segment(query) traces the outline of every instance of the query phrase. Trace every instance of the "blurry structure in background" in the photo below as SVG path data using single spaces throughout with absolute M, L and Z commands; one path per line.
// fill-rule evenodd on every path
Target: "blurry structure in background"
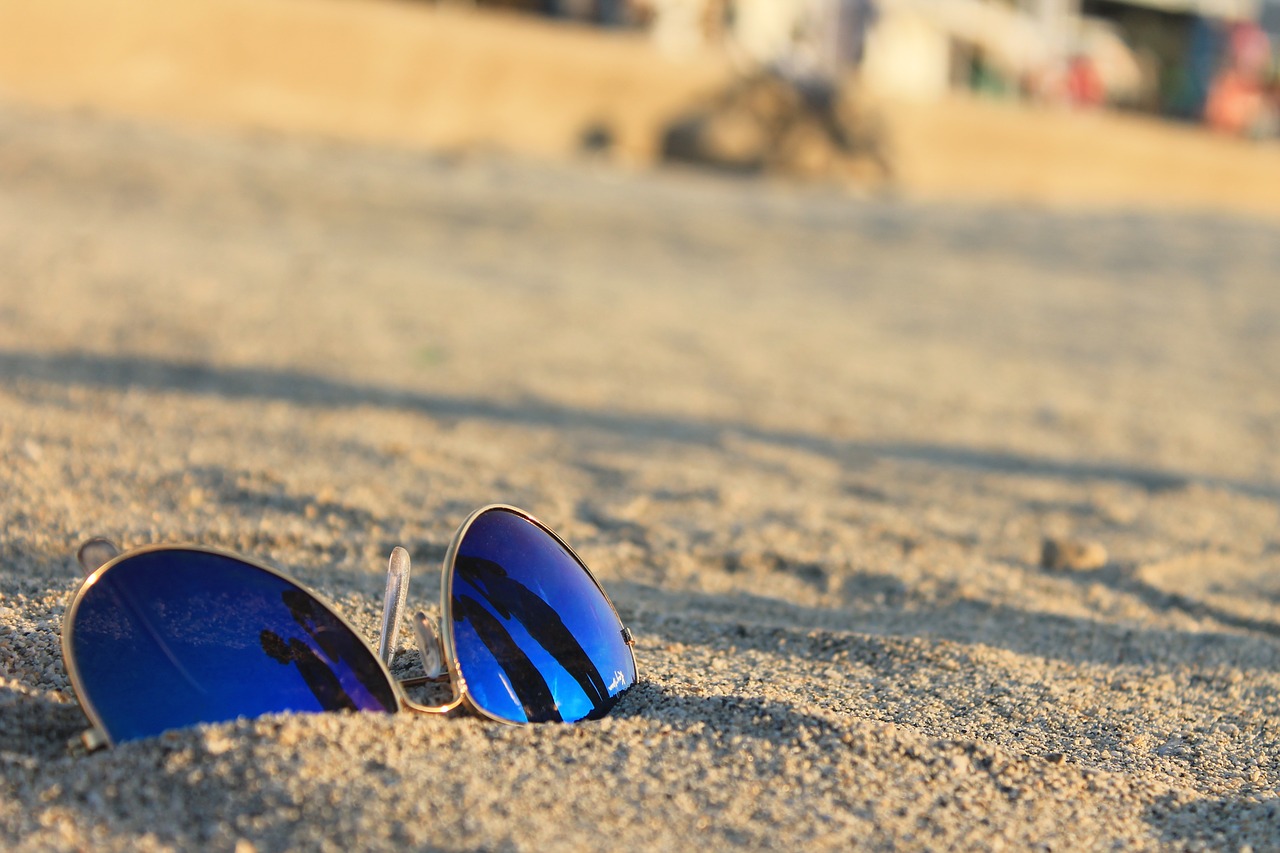
M 1067 205 L 1214 209 L 1280 215 L 1280 145 L 1261 145 L 1103 109 L 1024 108 L 1028 101 L 1119 104 L 1195 117 L 1206 115 L 1227 132 L 1264 135 L 1274 87 L 1274 52 L 1260 50 L 1255 30 L 1130 4 L 1088 17 L 1083 31 L 1117 57 L 1103 62 L 1103 48 L 1063 55 L 1031 13 L 993 0 L 877 0 L 878 5 L 802 3 L 795 0 L 636 0 L 619 6 L 507 3 L 505 10 L 464 0 L 82 0 L 0 0 L 0 101 L 200 127 L 315 136 L 463 157 L 501 155 L 560 160 L 588 154 L 592 161 L 643 168 L 710 139 L 720 148 L 717 166 L 875 187 L 892 172 L 893 189 L 906 197 Z M 1160 24 L 1168 45 L 1151 52 L 1129 33 L 1130 19 L 1141 15 Z M 1257 0 L 1259 30 L 1274 25 L 1274 0 Z M 1119 86 L 1128 59 L 1138 66 L 1138 86 Z M 1236 59 L 1219 66 L 1216 57 L 1230 46 Z M 680 59 L 665 54 L 683 44 L 692 52 Z M 1168 71 L 1192 66 L 1198 75 Z
M 723 49 L 738 74 L 729 85 L 670 121 L 663 135 L 660 152 L 664 160 L 695 163 L 737 172 L 838 180 L 853 185 L 883 184 L 891 172 L 877 123 L 855 104 L 847 84 L 863 60 L 869 31 L 878 16 L 876 0 L 545 0 L 541 2 L 494 0 L 477 4 L 522 9 L 583 22 L 644 28 L 662 52 L 676 57 Z M 593 127 L 582 141 L 593 150 L 608 144 L 607 129 Z
M 849 84 L 863 61 L 867 34 L 878 13 L 873 0 L 738 0 L 716 4 L 710 17 L 688 16 L 689 0 L 652 0 L 658 22 L 663 19 L 662 3 L 685 2 L 686 39 L 698 32 L 721 41 L 738 71 L 738 81 L 670 124 L 663 138 L 662 153 L 665 160 L 691 162 L 736 170 L 842 182 L 851 186 L 879 188 L 891 179 L 891 170 L 879 122 L 853 95 Z
M 1280 41 L 1280 1 L 1264 0 L 1083 0 L 1085 13 L 1111 22 L 1125 35 L 1142 62 L 1147 79 L 1140 108 L 1191 121 L 1203 120 L 1218 130 L 1256 137 L 1275 136 L 1277 110 L 1280 106 L 1280 82 L 1273 45 Z M 1263 24 L 1274 30 L 1269 35 Z
M 1258 138 L 1280 136 L 1280 0 L 814 0 L 475 0 L 476 5 L 506 7 L 603 25 L 645 28 L 664 52 L 683 55 L 710 48 L 727 50 L 748 79 L 766 69 L 788 80 L 836 80 L 857 74 L 861 92 L 893 99 L 935 99 L 956 90 L 1083 108 L 1110 106 L 1206 123 L 1220 131 Z

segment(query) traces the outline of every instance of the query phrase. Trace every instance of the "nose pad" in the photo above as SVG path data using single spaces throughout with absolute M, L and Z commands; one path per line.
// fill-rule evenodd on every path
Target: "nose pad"
M 77 558 L 86 576 L 90 575 L 103 565 L 118 556 L 120 552 L 118 547 L 111 540 L 100 537 L 90 539 L 82 544 L 77 553 Z
M 422 611 L 415 613 L 411 621 L 422 661 L 425 677 L 429 679 L 433 679 L 443 675 L 445 671 L 443 648 L 439 631 L 437 624 Z

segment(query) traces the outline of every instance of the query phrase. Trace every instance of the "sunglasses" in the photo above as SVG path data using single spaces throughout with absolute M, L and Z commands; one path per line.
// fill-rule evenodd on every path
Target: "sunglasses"
M 603 717 L 637 678 L 632 636 L 598 581 L 571 548 L 548 527 L 518 508 L 494 504 L 471 513 L 455 534 L 443 559 L 441 629 L 421 612 L 411 619 L 426 675 L 398 682 L 389 672 L 411 572 L 408 552 L 397 546 L 390 558 L 378 654 L 327 601 L 278 570 L 234 555 L 192 546 L 147 546 L 121 554 L 108 540 L 93 539 L 81 547 L 78 558 L 88 574 L 63 616 L 62 654 L 75 694 L 93 727 L 83 737 L 88 749 L 149 737 L 174 729 L 282 712 L 365 711 L 391 713 L 403 710 L 441 715 L 465 710 L 503 723 L 572 722 Z M 403 688 L 447 680 L 453 692 L 449 703 L 423 706 L 409 699 Z

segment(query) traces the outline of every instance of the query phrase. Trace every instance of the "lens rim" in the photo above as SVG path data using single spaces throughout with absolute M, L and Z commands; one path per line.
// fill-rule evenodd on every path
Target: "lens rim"
M 84 597 L 106 572 L 131 558 L 154 552 L 169 551 L 194 552 L 233 560 L 282 580 L 307 595 L 334 618 L 364 645 L 391 687 L 396 699 L 396 707 L 388 713 L 394 713 L 405 710 L 407 699 L 400 685 L 363 636 L 326 598 L 284 572 L 259 561 L 226 551 L 192 544 L 157 544 L 139 547 L 119 554 L 90 573 L 81 583 L 64 613 L 61 629 L 61 650 L 64 665 L 77 701 L 95 731 L 99 733 L 108 747 L 116 745 L 95 707 L 87 696 L 73 649 L 76 615 Z
M 494 511 L 507 512 L 531 523 L 548 535 L 573 559 L 591 581 L 610 609 L 623 636 L 635 676 L 632 686 L 639 681 L 639 670 L 635 658 L 633 641 L 614 604 L 602 585 L 584 561 L 562 537 L 540 520 L 524 510 L 510 504 L 492 503 L 474 510 L 462 523 L 454 534 L 443 561 L 441 587 L 442 633 L 446 665 L 455 696 L 469 712 L 503 724 L 519 726 L 535 724 L 525 721 L 508 719 L 490 712 L 477 704 L 472 698 L 459 664 L 452 613 L 452 592 L 455 564 L 460 546 L 470 528 L 481 516 Z

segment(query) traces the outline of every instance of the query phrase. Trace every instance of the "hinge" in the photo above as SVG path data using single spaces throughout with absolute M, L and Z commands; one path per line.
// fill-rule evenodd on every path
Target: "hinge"
M 81 750 L 85 753 L 91 753 L 108 746 L 109 741 L 105 734 L 99 729 L 95 727 L 85 731 L 80 735 L 78 744 L 73 740 L 69 745 L 74 754 Z
M 624 642 L 627 646 L 634 646 L 634 639 L 630 630 L 624 626 L 621 630 L 621 634 Z

